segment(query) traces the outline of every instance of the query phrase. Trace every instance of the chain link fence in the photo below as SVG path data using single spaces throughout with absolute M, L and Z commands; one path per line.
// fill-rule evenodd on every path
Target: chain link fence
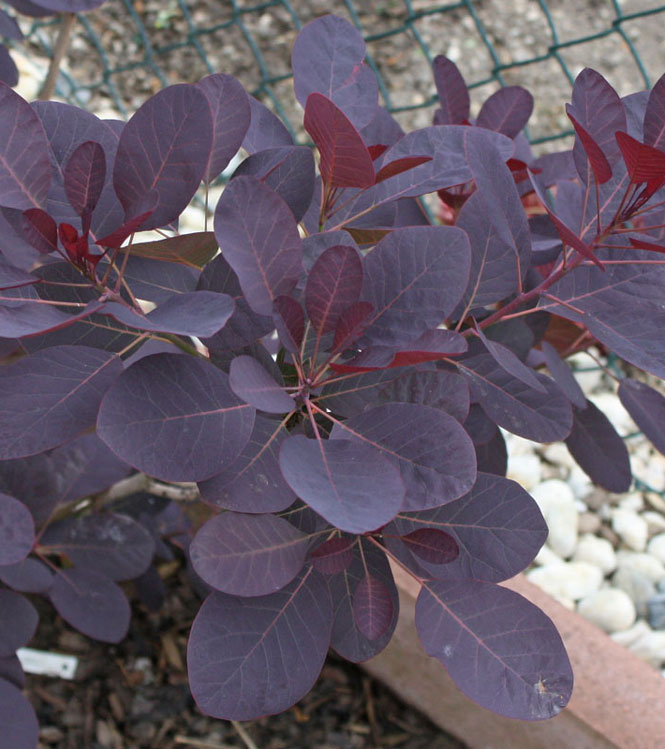
M 301 116 L 293 99 L 290 80 L 290 49 L 299 28 L 314 17 L 329 12 L 344 16 L 363 32 L 368 44 L 368 62 L 377 74 L 382 100 L 404 126 L 415 127 L 430 124 L 435 94 L 430 67 L 433 57 L 441 53 L 456 61 L 471 88 L 476 105 L 500 85 L 521 84 L 533 91 L 537 102 L 528 134 L 533 144 L 560 148 L 556 141 L 572 133 L 563 109 L 576 73 L 587 64 L 601 71 L 622 95 L 651 86 L 665 69 L 665 5 L 646 0 L 471 0 L 443 3 L 426 0 L 269 0 L 262 2 L 231 0 L 109 0 L 96 11 L 79 16 L 55 93 L 70 103 L 127 117 L 150 94 L 170 83 L 195 80 L 211 72 L 230 72 L 281 116 L 296 138 L 303 139 L 298 125 Z M 26 31 L 32 53 L 48 61 L 57 35 L 58 19 L 36 20 Z

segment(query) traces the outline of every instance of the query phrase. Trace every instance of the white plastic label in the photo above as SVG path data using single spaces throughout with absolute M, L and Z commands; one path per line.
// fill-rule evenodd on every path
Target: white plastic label
M 74 678 L 80 659 L 74 656 L 54 653 L 28 648 L 20 648 L 16 653 L 23 669 L 26 673 L 52 676 L 70 680 Z

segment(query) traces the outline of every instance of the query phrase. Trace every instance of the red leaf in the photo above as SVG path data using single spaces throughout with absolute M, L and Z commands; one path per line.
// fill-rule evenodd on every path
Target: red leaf
M 398 159 L 382 167 L 376 175 L 376 182 L 377 184 L 388 178 L 402 173 L 432 160 L 432 158 L 427 156 L 412 156 Z
M 49 253 L 57 250 L 57 240 L 58 232 L 56 223 L 50 215 L 41 209 L 37 208 L 32 208 L 24 211 L 22 215 L 22 226 L 26 240 L 36 249 L 42 253 Z
M 110 234 L 96 241 L 99 246 L 115 249 L 119 248 L 128 237 L 135 233 L 144 221 L 153 213 L 154 209 L 145 212 L 131 219 Z
M 358 131 L 342 111 L 330 99 L 316 92 L 308 96 L 305 109 L 304 126 L 320 152 L 320 172 L 325 182 L 335 187 L 354 187 L 363 188 L 372 186 L 375 181 L 375 173 L 372 156 Z
M 609 180 L 612 176 L 612 169 L 605 155 L 600 147 L 591 135 L 576 119 L 571 113 L 571 108 L 567 104 L 566 112 L 574 127 L 576 134 L 580 140 L 585 151 L 596 180 L 599 184 L 603 184 Z
M 374 309 L 371 303 L 363 301 L 359 301 L 351 305 L 343 312 L 338 321 L 335 331 L 332 351 L 337 352 L 341 351 L 348 346 L 359 337 Z
M 641 143 L 626 133 L 620 131 L 614 134 L 626 164 L 631 183 L 638 184 L 665 177 L 665 153 L 659 149 Z
M 380 156 L 387 150 L 389 146 L 382 144 L 375 144 L 377 145 L 368 146 L 368 151 L 372 159 L 372 160 L 376 160 Z
M 629 240 L 631 244 L 634 248 L 639 249 L 647 250 L 665 254 L 665 245 L 661 245 L 637 239 L 630 237 Z
M 353 547 L 356 541 L 356 538 L 332 538 L 315 548 L 310 554 L 310 560 L 315 569 L 324 574 L 336 574 L 348 568 L 351 564 L 353 560 Z

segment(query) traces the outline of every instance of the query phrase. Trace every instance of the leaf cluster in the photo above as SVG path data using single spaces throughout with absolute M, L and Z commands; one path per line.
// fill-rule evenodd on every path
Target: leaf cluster
M 312 688 L 329 648 L 357 663 L 380 653 L 392 636 L 400 607 L 390 564 L 401 566 L 422 584 L 415 621 L 422 644 L 472 700 L 503 715 L 531 721 L 554 716 L 568 703 L 573 676 L 561 639 L 550 620 L 530 602 L 499 585 L 529 565 L 548 535 L 544 519 L 529 493 L 507 478 L 504 430 L 543 443 L 562 440 L 594 482 L 619 493 L 632 483 L 627 448 L 606 417 L 583 394 L 565 357 L 595 347 L 661 378 L 665 372 L 665 241 L 665 77 L 650 91 L 621 99 L 598 73 L 585 69 L 576 80 L 569 112 L 577 137 L 574 149 L 534 159 L 522 131 L 533 108 L 530 94 L 517 86 L 499 90 L 471 118 L 467 87 L 453 62 L 439 56 L 432 69 L 440 101 L 432 126 L 405 134 L 380 103 L 361 35 L 344 20 L 326 15 L 303 28 L 293 48 L 294 89 L 317 152 L 295 144 L 281 122 L 229 75 L 212 74 L 195 85 L 173 85 L 150 98 L 125 125 L 55 102 L 28 103 L 6 86 L 0 88 L 0 665 L 3 726 L 14 747 L 32 746 L 37 723 L 19 690 L 23 678 L 15 654 L 34 634 L 38 615 L 28 596 L 43 595 L 70 625 L 101 641 L 118 642 L 129 627 L 128 580 L 145 606 L 158 608 L 165 592 L 156 563 L 183 555 L 204 601 L 192 625 L 188 650 L 189 683 L 200 710 L 220 718 L 244 720 L 285 710 Z M 643 432 L 663 451 L 664 396 L 640 380 L 622 379 L 618 395 Z M 180 235 L 177 221 L 203 183 L 205 193 L 240 149 L 245 155 L 214 208 L 214 229 Z M 442 221 L 431 221 L 418 198 L 439 193 Z M 195 485 L 206 521 L 177 500 Z M 143 475 L 152 489 L 118 499 L 118 486 L 134 486 Z

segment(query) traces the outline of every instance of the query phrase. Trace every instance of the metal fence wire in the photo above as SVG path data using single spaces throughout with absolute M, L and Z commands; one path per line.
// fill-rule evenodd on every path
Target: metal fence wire
M 368 46 L 367 61 L 377 74 L 382 101 L 398 120 L 409 127 L 429 125 L 436 98 L 429 65 L 436 54 L 445 54 L 458 64 L 478 103 L 500 85 L 523 84 L 535 94 L 536 106 L 528 135 L 533 144 L 548 144 L 572 133 L 563 109 L 576 73 L 587 64 L 601 71 L 622 95 L 651 86 L 665 69 L 665 5 L 648 0 L 464 0 L 442 4 L 428 0 L 270 0 L 263 2 L 232 0 L 109 0 L 97 10 L 79 16 L 66 64 L 57 82 L 56 94 L 69 102 L 95 110 L 110 108 L 125 118 L 150 94 L 169 83 L 194 80 L 213 72 L 233 73 L 251 91 L 277 112 L 297 138 L 304 140 L 290 86 L 290 49 L 298 29 L 314 17 L 329 12 L 344 16 L 363 32 Z M 27 33 L 33 52 L 46 58 L 51 56 L 59 21 L 40 18 Z

